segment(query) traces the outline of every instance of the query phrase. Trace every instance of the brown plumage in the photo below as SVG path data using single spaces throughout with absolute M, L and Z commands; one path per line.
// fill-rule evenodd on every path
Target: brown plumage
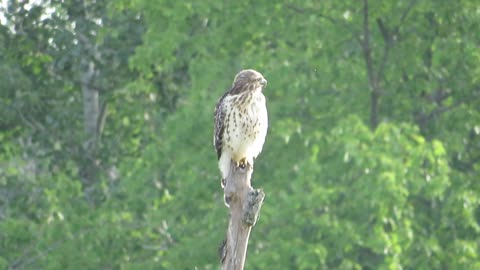
M 226 178 L 230 169 L 230 161 L 232 160 L 239 166 L 243 166 L 247 164 L 253 165 L 254 159 L 259 155 L 262 150 L 268 126 L 268 119 L 265 98 L 262 91 L 265 87 L 267 82 L 259 72 L 250 69 L 240 71 L 236 76 L 231 88 L 223 94 L 215 106 L 214 133 L 214 144 L 219 162 L 219 167 L 222 173 L 222 179 Z

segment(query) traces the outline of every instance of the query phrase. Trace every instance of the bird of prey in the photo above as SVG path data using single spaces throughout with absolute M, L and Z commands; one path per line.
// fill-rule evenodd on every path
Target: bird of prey
M 218 101 L 215 107 L 214 120 L 214 134 L 213 143 L 215 147 L 222 176 L 222 188 L 223 188 L 230 169 L 231 159 L 239 167 L 244 168 L 248 165 L 253 166 L 254 159 L 259 155 L 262 150 L 266 135 L 268 126 L 268 118 L 265 98 L 262 91 L 266 86 L 267 82 L 260 72 L 250 69 L 239 71 L 235 77 L 232 86 Z

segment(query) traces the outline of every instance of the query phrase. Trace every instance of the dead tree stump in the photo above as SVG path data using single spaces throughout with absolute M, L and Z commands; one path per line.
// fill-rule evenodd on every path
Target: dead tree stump
M 224 191 L 225 198 L 229 203 L 230 216 L 225 239 L 220 249 L 221 270 L 243 270 L 246 256 L 248 242 L 251 229 L 256 223 L 265 195 L 263 191 L 259 189 L 253 189 L 251 185 L 251 178 L 253 171 L 253 167 L 248 164 L 245 168 L 237 167 L 233 161 L 231 161 L 230 172 L 225 182 Z

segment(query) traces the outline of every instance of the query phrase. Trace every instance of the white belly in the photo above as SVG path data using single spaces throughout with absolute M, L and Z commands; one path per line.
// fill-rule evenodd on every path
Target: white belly
M 268 127 L 268 118 L 265 103 L 265 99 L 260 92 L 254 99 L 254 101 L 242 111 L 243 108 L 233 107 L 230 114 L 237 116 L 236 119 L 235 126 L 229 126 L 225 134 L 229 142 L 227 144 L 231 146 L 228 149 L 231 153 L 234 160 L 237 161 L 244 158 L 251 159 L 256 158 L 260 153 L 263 147 Z
M 264 95 L 260 92 L 256 92 L 247 106 L 230 106 L 230 110 L 225 113 L 231 117 L 235 116 L 235 121 L 228 121 L 229 125 L 225 127 L 224 135 L 223 136 L 224 144 L 222 155 L 220 162 L 220 168 L 223 174 L 226 175 L 231 160 L 238 162 L 243 159 L 246 159 L 249 163 L 253 165 L 253 160 L 259 155 L 262 150 L 268 127 L 268 117 Z

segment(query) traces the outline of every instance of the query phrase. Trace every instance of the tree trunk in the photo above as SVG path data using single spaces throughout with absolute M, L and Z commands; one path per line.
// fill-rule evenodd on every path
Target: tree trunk
M 83 98 L 83 104 L 84 126 L 85 136 L 84 147 L 85 159 L 82 170 L 82 180 L 84 187 L 88 189 L 96 180 L 96 174 L 95 154 L 97 146 L 98 130 L 98 123 L 100 115 L 99 96 L 99 91 L 91 87 L 95 72 L 94 62 L 82 58 L 81 63 L 82 70 L 80 76 L 81 86 Z
M 248 165 L 244 168 L 237 167 L 232 160 L 230 168 L 231 170 L 225 182 L 224 192 L 225 196 L 229 203 L 230 217 L 225 240 L 220 249 L 221 265 L 221 270 L 243 270 L 246 256 L 248 241 L 251 229 L 256 223 L 265 195 L 263 191 L 258 189 L 254 190 L 251 185 L 251 178 L 253 170 L 252 166 Z
M 86 143 L 86 148 L 90 150 L 95 143 L 97 135 L 97 124 L 99 116 L 100 109 L 99 102 L 99 92 L 95 89 L 91 88 L 91 84 L 93 79 L 94 73 L 94 63 L 87 60 L 82 60 L 82 65 L 86 70 L 82 72 L 81 77 L 81 86 L 83 98 L 84 127 L 87 138 Z
M 370 36 L 369 17 L 369 13 L 368 0 L 364 0 L 363 15 L 363 39 L 361 43 L 362 47 L 367 70 L 368 79 L 370 90 L 370 126 L 372 130 L 375 130 L 378 125 L 378 112 L 379 100 L 381 91 L 379 85 L 379 79 L 376 75 L 374 71 L 374 65 L 371 52 L 370 40 Z

